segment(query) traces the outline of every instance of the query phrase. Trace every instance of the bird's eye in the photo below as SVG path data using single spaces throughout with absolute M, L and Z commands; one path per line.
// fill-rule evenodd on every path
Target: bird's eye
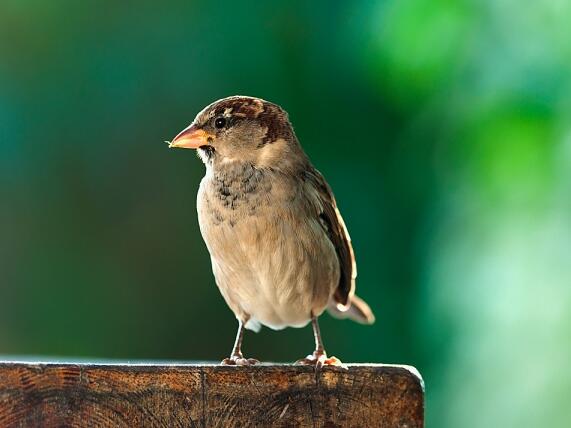
M 214 124 L 217 129 L 221 129 L 225 127 L 227 122 L 225 118 L 223 117 L 218 117 L 220 118 L 216 118 Z

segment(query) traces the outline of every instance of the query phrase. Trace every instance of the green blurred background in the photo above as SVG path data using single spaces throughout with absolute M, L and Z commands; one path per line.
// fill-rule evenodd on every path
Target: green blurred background
M 251 2 L 217 1 L 139 2 L 4 0 L 0 4 L 0 354 L 98 358 L 218 360 L 229 354 L 237 324 L 215 287 L 206 250 L 197 225 L 194 196 L 205 167 L 191 152 L 168 150 L 164 142 L 188 124 L 202 107 L 220 97 L 237 94 L 260 96 L 285 107 L 306 150 L 333 187 L 353 240 L 359 266 L 358 291 L 376 311 L 377 323 L 371 328 L 322 316 L 321 323 L 327 349 L 347 362 L 368 361 L 416 365 L 426 380 L 428 427 L 505 427 L 570 426 L 571 368 L 571 3 L 559 0 L 537 2 L 418 0 L 344 2 L 326 1 Z M 312 332 L 307 328 L 245 335 L 245 353 L 264 360 L 292 361 L 312 351 Z

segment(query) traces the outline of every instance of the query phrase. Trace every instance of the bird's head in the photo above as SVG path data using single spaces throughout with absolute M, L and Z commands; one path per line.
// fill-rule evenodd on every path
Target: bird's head
M 285 111 L 277 105 L 258 98 L 243 96 L 233 96 L 216 101 L 209 105 L 200 112 L 189 126 L 182 131 L 169 143 L 169 147 L 198 149 L 198 154 L 207 166 L 215 167 L 234 162 L 247 162 L 257 167 L 287 168 L 291 163 L 305 158 Z

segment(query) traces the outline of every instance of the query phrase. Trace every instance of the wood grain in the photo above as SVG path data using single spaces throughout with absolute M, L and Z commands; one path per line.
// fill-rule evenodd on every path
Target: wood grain
M 422 379 L 415 369 L 404 366 L 374 365 L 349 365 L 347 369 L 326 367 L 317 378 L 311 367 L 284 365 L 264 365 L 252 367 L 226 367 L 215 365 L 154 365 L 4 362 L 0 364 L 0 427 L 229 427 L 395 427 L 410 428 L 423 427 L 424 408 Z

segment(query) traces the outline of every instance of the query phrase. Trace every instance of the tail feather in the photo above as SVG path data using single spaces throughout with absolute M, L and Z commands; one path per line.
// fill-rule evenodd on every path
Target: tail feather
M 328 307 L 328 311 L 333 317 L 342 319 L 347 318 L 351 319 L 362 324 L 373 324 L 375 320 L 375 316 L 367 303 L 356 295 L 351 296 L 351 305 L 345 310 L 341 310 L 339 305 L 331 299 Z

